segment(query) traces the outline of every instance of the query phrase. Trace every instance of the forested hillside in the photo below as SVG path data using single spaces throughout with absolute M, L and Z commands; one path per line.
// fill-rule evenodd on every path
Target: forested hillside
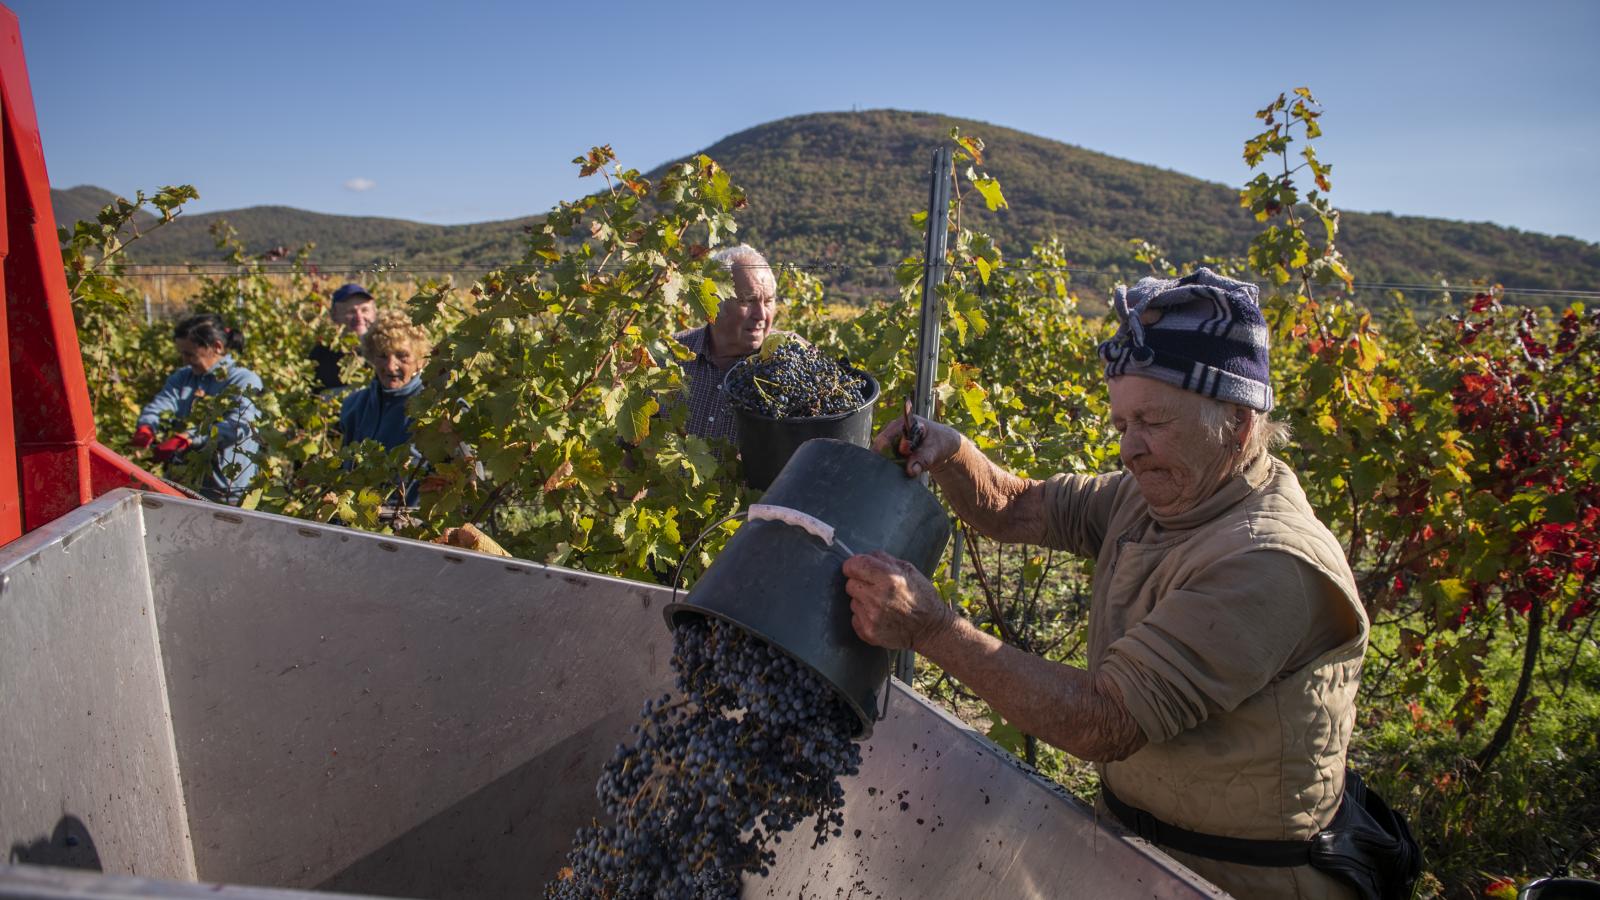
M 1133 269 L 1128 240 L 1138 236 L 1161 246 L 1172 260 L 1243 254 L 1256 225 L 1238 203 L 1237 189 L 998 126 L 933 114 L 881 110 L 798 116 L 758 126 L 720 140 L 704 151 L 724 165 L 752 199 L 741 217 L 743 238 L 768 250 L 775 261 L 889 265 L 919 246 L 920 233 L 908 225 L 907 213 L 926 205 L 926 170 L 931 151 L 954 127 L 984 137 L 990 148 L 986 169 L 1004 183 L 1010 210 L 981 214 L 978 224 L 1017 249 L 1053 233 L 1062 237 L 1071 263 L 1094 269 Z M 190 215 L 139 244 L 131 255 L 140 263 L 176 263 L 216 259 L 208 226 L 219 217 L 227 220 L 253 249 L 316 242 L 315 260 L 325 265 L 395 263 L 406 272 L 456 264 L 491 268 L 520 258 L 523 227 L 535 217 L 455 226 L 440 226 L 390 219 L 328 215 L 272 206 Z M 1487 224 L 1385 214 L 1345 213 L 1340 238 L 1363 281 L 1418 283 L 1478 277 L 1526 288 L 1600 289 L 1600 245 Z M 107 192 L 81 187 L 55 193 L 59 220 L 69 221 L 91 214 Z M 856 289 L 887 280 L 883 271 L 848 269 L 828 275 L 830 285 Z M 625 163 L 649 165 L 618 147 Z

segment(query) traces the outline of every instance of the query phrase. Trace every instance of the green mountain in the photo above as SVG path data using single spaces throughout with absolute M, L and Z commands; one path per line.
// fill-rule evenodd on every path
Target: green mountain
M 730 136 L 703 150 L 726 167 L 749 196 L 741 236 L 777 261 L 820 264 L 826 281 L 849 293 L 890 281 L 884 267 L 921 247 L 921 233 L 909 226 L 909 214 L 925 206 L 931 152 L 956 126 L 987 141 L 986 170 L 1000 179 L 1011 209 L 971 213 L 1015 258 L 1032 242 L 1054 233 L 1062 238 L 1074 264 L 1088 270 L 1135 272 L 1127 242 L 1136 236 L 1158 244 L 1173 261 L 1242 254 L 1258 225 L 1237 205 L 1237 189 L 998 126 L 933 114 L 881 110 L 855 113 L 820 113 L 775 121 Z M 140 241 L 130 252 L 136 262 L 170 264 L 218 259 L 207 228 L 217 219 L 227 219 L 250 247 L 263 249 L 316 242 L 315 259 L 327 269 L 392 261 L 403 272 L 455 266 L 488 268 L 518 260 L 523 227 L 537 217 L 444 227 L 392 219 L 327 215 L 283 207 L 254 207 L 188 216 Z M 1600 244 L 1492 225 L 1383 213 L 1344 213 L 1340 242 L 1359 280 L 1375 282 L 1418 283 L 1483 278 L 1523 287 L 1582 290 L 1600 288 Z M 54 192 L 59 221 L 89 214 L 107 192 L 83 187 Z
M 81 220 L 94 220 L 101 209 L 115 201 L 118 196 L 112 192 L 95 186 L 84 185 L 62 190 L 52 189 L 52 203 L 57 225 L 68 225 Z M 144 227 L 156 220 L 156 216 L 142 209 L 135 214 L 135 223 L 140 227 Z
M 133 263 L 180 266 L 191 263 L 214 263 L 222 259 L 210 229 L 221 220 L 235 228 L 249 249 L 262 252 L 278 247 L 294 248 L 310 241 L 316 244 L 312 261 L 334 264 L 335 271 L 349 265 L 358 269 L 391 262 L 404 271 L 423 271 L 466 264 L 484 269 L 521 258 L 520 242 L 523 226 L 537 218 L 452 226 L 442 226 L 388 218 L 330 215 L 281 206 L 263 206 L 207 213 L 183 214 L 174 222 L 140 238 L 127 252 Z M 58 224 L 92 217 L 116 195 L 97 187 L 83 186 L 51 191 Z M 142 228 L 155 220 L 152 215 L 138 220 Z

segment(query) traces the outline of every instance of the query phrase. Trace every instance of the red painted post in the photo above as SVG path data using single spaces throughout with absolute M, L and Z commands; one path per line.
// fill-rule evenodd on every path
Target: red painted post
M 0 315 L 0 362 L 5 363 L 0 378 L 0 515 L 0 543 L 45 524 L 109 489 L 129 485 L 177 494 L 95 441 L 94 424 L 59 246 L 41 140 L 16 15 L 0 5 L 0 142 L 3 146 L 0 246 L 4 251 L 3 311 Z
M 6 309 L 7 303 L 4 281 L 0 278 L 0 546 L 23 535 L 21 495 L 12 402 L 11 368 Z M 0 226 L 0 264 L 2 266 L 10 253 L 6 227 Z M 0 164 L 0 198 L 5 195 L 5 166 Z
M 6 229 L 9 252 L 4 265 L 14 424 L 21 483 L 24 527 L 29 531 L 90 500 L 87 443 L 93 439 L 93 422 L 69 303 L 51 303 L 51 296 L 68 297 L 40 139 L 16 16 L 8 8 L 0 14 L 0 102 L 4 147 Z M 54 257 L 54 265 L 45 264 L 45 256 Z

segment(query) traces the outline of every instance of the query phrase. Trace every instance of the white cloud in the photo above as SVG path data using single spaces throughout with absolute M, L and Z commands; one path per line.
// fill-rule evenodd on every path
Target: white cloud
M 358 177 L 347 180 L 343 185 L 345 189 L 355 192 L 364 192 L 374 189 L 377 185 L 376 181 L 366 178 Z

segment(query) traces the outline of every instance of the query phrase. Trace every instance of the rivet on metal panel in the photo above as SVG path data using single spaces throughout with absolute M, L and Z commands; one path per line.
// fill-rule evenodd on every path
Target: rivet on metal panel
M 214 512 L 213 517 L 219 520 L 227 522 L 231 524 L 243 524 L 243 518 L 239 516 L 227 513 L 218 512 Z

